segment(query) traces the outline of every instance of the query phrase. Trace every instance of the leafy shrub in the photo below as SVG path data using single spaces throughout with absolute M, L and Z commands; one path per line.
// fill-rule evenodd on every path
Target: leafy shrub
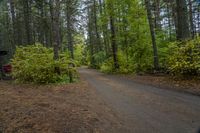
M 86 56 L 85 46 L 82 44 L 77 44 L 79 45 L 75 45 L 74 50 L 74 55 L 76 62 L 77 66 L 86 65 L 87 65 L 87 61 Z
M 127 61 L 127 57 L 125 55 L 122 51 L 119 51 L 118 54 L 118 62 L 120 67 L 116 72 L 114 69 L 114 65 L 113 58 L 111 57 L 107 59 L 107 60 L 103 62 L 100 68 L 101 71 L 107 73 L 119 73 L 126 74 L 134 72 L 135 68 L 134 70 L 134 67 L 131 62 Z
M 105 73 L 113 73 L 114 71 L 114 66 L 113 65 L 114 63 L 112 58 L 110 58 L 108 59 L 102 63 L 101 67 L 100 68 L 101 71 Z
M 70 61 L 69 58 L 68 54 L 61 54 L 59 60 L 54 61 L 53 56 L 53 50 L 42 46 L 43 45 L 37 44 L 33 45 L 24 47 L 17 47 L 16 52 L 12 61 L 13 70 L 12 74 L 15 79 L 20 82 L 25 83 L 29 82 L 36 83 L 43 83 L 43 84 L 47 83 L 51 83 L 62 82 L 62 81 L 66 76 L 65 80 L 68 79 L 69 76 L 68 76 L 70 72 L 75 74 L 76 72 L 75 68 L 69 68 L 69 64 L 73 64 L 73 61 Z M 56 72 L 54 68 L 59 68 L 60 73 Z
M 93 58 L 93 62 L 90 62 L 90 66 L 93 68 L 95 68 L 99 69 L 106 59 L 107 59 L 106 54 L 106 53 L 102 51 L 100 52 L 99 52 L 95 54 L 94 54 L 92 58 Z
M 143 72 L 147 70 L 147 69 L 151 67 L 150 62 L 151 64 L 149 57 L 147 58 L 144 57 L 144 53 L 141 53 L 139 56 L 139 52 L 132 52 L 135 54 L 129 54 L 128 58 L 125 53 L 120 50 L 118 52 L 118 62 L 120 67 L 119 68 L 117 71 L 114 71 L 114 65 L 113 58 L 111 57 L 108 59 L 103 63 L 102 62 L 101 68 L 100 68 L 102 72 L 109 73 L 115 73 L 128 74 L 138 72 Z
M 135 71 L 135 67 L 133 63 L 132 61 L 131 63 L 131 58 L 127 57 L 126 56 L 121 50 L 119 51 L 118 52 L 118 60 L 120 68 L 116 71 L 119 73 L 124 74 L 133 73 Z M 128 58 L 130 59 L 127 59 Z
M 187 76 L 196 75 L 200 74 L 200 38 L 198 38 L 196 39 L 184 42 L 177 42 L 170 45 L 171 46 L 169 50 L 173 52 L 170 53 L 169 60 L 169 70 L 171 74 L 178 76 Z

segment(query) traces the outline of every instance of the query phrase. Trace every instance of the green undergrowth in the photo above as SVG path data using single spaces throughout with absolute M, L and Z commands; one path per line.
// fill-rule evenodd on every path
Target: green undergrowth
M 36 44 L 36 45 L 23 46 L 17 47 L 14 57 L 11 62 L 12 62 L 13 70 L 12 75 L 16 82 L 23 83 L 47 84 L 52 83 L 68 83 L 70 82 L 69 78 L 70 72 L 73 76 L 74 81 L 77 81 L 78 77 L 78 73 L 77 72 L 76 67 L 69 67 L 72 66 L 76 66 L 76 65 L 73 60 L 70 59 L 68 53 L 60 53 L 59 55 L 59 59 L 54 61 L 53 56 L 53 49 L 44 47 L 40 44 Z
M 187 77 L 193 78 L 200 77 L 200 38 L 195 38 L 195 39 L 182 42 L 178 42 L 168 43 L 167 46 L 163 51 L 159 51 L 161 56 L 160 61 L 160 69 L 155 72 L 158 73 L 169 74 L 173 77 L 178 78 L 189 78 Z M 153 67 L 153 60 L 152 62 L 153 57 L 149 54 L 149 52 L 137 54 L 133 54 L 129 53 L 129 55 L 134 55 L 130 57 L 125 56 L 127 55 L 121 51 L 118 52 L 118 57 L 119 69 L 115 69 L 114 66 L 113 58 L 111 57 L 105 59 L 98 64 L 101 72 L 107 73 L 124 74 L 150 73 L 154 73 L 155 71 Z M 139 51 L 135 51 L 135 53 L 137 52 Z
M 200 38 L 196 38 L 196 39 L 183 42 L 176 42 L 169 45 L 170 46 L 169 50 L 170 52 L 169 51 L 168 63 L 168 69 L 170 73 L 171 74 L 178 77 L 185 77 L 192 76 L 196 77 L 200 76 Z

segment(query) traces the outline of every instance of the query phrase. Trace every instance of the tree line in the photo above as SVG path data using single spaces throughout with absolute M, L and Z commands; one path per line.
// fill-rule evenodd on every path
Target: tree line
M 20 45 L 24 46 L 34 44 L 37 42 L 42 44 L 47 47 L 54 47 L 54 58 L 57 59 L 58 57 L 58 51 L 61 50 L 63 51 L 67 49 L 71 50 L 71 58 L 74 58 L 73 51 L 74 36 L 82 33 L 77 32 L 80 30 L 78 23 L 78 18 L 79 12 L 78 8 L 80 5 L 80 0 L 1 0 L 0 7 L 1 12 L 0 19 L 0 43 L 2 48 L 5 48 L 14 53 L 16 46 Z
M 84 45 L 84 49 L 79 50 L 84 57 L 78 60 L 85 60 L 84 63 L 94 68 L 99 68 L 106 71 L 119 71 L 127 73 L 154 70 L 158 71 L 162 70 L 166 70 L 171 67 L 168 62 L 173 58 L 176 63 L 180 60 L 169 56 L 177 56 L 176 54 L 180 53 L 180 49 L 183 47 L 189 51 L 189 55 L 192 59 L 193 50 L 186 45 L 190 43 L 189 41 L 197 38 L 200 30 L 200 8 L 198 0 L 122 0 L 38 0 L 0 0 L 0 44 L 1 48 L 5 48 L 11 50 L 11 55 L 14 54 L 16 46 L 21 45 L 30 45 L 38 42 L 42 44 L 46 47 L 53 47 L 54 51 L 54 58 L 56 61 L 59 57 L 59 51 L 69 51 L 70 57 L 74 59 L 75 44 L 79 43 L 80 40 L 85 40 Z M 200 51 L 199 50 L 195 43 L 195 51 Z M 192 60 L 185 60 L 191 64 L 192 64 Z M 182 54 L 187 56 L 187 52 Z
M 130 68 L 130 70 L 142 71 L 146 69 L 153 69 L 158 71 L 162 69 L 168 69 L 168 62 L 170 54 L 170 44 L 173 42 L 182 42 L 194 39 L 199 36 L 200 20 L 199 22 L 200 16 L 199 11 L 200 9 L 199 2 L 195 0 L 125 0 L 124 1 L 118 0 L 90 0 L 87 5 L 88 9 L 87 13 L 88 17 L 87 31 L 88 35 L 88 49 L 90 50 L 91 64 L 94 67 L 99 67 L 99 61 L 102 65 L 102 60 L 98 56 L 103 57 L 103 68 L 107 69 L 109 62 L 113 61 L 113 69 L 117 70 L 120 66 L 124 69 Z M 179 48 L 186 46 L 183 43 Z M 175 46 L 179 46 L 179 44 L 172 44 Z M 109 57 L 114 58 L 110 60 L 107 58 Z M 109 60 L 106 64 L 104 60 Z M 191 57 L 192 55 L 192 49 L 191 51 Z M 103 56 L 105 53 L 105 59 Z

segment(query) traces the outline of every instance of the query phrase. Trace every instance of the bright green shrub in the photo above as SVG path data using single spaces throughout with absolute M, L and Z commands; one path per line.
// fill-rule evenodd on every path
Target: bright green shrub
M 151 63 L 148 56 L 148 58 L 146 58 L 144 57 L 145 53 L 144 55 L 145 52 L 141 53 L 139 57 L 139 52 L 132 52 L 135 54 L 129 54 L 128 58 L 127 55 L 123 52 L 120 49 L 118 52 L 118 60 L 119 66 L 120 66 L 118 70 L 114 70 L 113 62 L 113 58 L 111 57 L 108 59 L 103 63 L 102 62 L 101 68 L 100 68 L 102 72 L 109 73 L 115 73 L 128 74 L 138 72 L 143 72 L 149 68 L 151 67 L 150 64 Z
M 114 70 L 114 65 L 113 58 L 111 57 L 107 59 L 107 60 L 103 62 L 100 68 L 101 71 L 107 73 L 120 73 L 125 74 L 134 72 L 134 70 L 135 70 L 133 65 L 132 64 L 132 63 L 127 61 L 127 57 L 125 55 L 122 51 L 119 51 L 118 54 L 118 61 L 120 68 L 118 70 Z
M 101 71 L 105 73 L 113 73 L 114 72 L 114 68 L 113 63 L 114 65 L 113 60 L 114 59 L 110 58 L 108 59 L 102 63 L 101 67 L 100 68 Z
M 21 47 L 17 47 L 16 52 L 12 61 L 13 70 L 12 74 L 15 79 L 20 82 L 25 83 L 30 83 L 28 82 L 35 83 L 45 83 L 43 84 L 49 83 L 51 83 L 62 82 L 65 76 L 65 80 L 68 79 L 69 76 L 68 76 L 70 72 L 75 74 L 76 72 L 75 68 L 69 68 L 69 64 L 73 64 L 73 62 L 69 60 L 69 58 L 68 54 L 61 54 L 59 60 L 55 61 L 53 58 L 53 50 L 42 46 L 43 45 L 38 44 L 37 45 L 33 45 L 24 47 L 20 46 Z M 60 72 L 60 74 L 55 71 L 55 68 L 59 68 Z
M 82 44 L 77 44 L 79 45 L 75 45 L 74 50 L 74 57 L 76 61 L 77 66 L 86 65 L 87 65 L 87 61 L 86 56 L 85 46 Z
M 178 76 L 185 76 L 196 75 L 200 74 L 200 39 L 198 38 L 193 40 L 185 42 L 177 42 L 170 45 L 170 49 L 168 50 L 173 51 L 170 53 L 169 60 L 169 70 L 171 74 Z
M 131 58 L 128 57 L 124 54 L 126 53 L 123 53 L 120 49 L 118 52 L 118 60 L 120 67 L 117 71 L 119 73 L 124 74 L 133 73 L 135 71 L 135 67 L 133 63 L 132 61 L 131 63 Z M 128 58 L 130 59 L 127 59 Z

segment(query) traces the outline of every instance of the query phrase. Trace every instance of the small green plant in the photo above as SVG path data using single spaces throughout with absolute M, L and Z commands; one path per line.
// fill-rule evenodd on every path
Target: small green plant
M 60 54 L 60 55 L 59 59 L 55 61 L 53 58 L 53 50 L 50 48 L 43 47 L 42 45 L 38 44 L 34 45 L 33 45 L 22 47 L 23 46 L 17 47 L 15 55 L 11 62 L 12 62 L 13 70 L 12 75 L 16 81 L 24 83 L 40 83 L 38 84 L 56 83 L 63 82 L 63 79 L 68 79 L 70 73 L 72 73 L 72 75 L 77 75 L 75 67 L 70 67 L 71 63 L 75 66 L 74 62 L 70 60 L 68 54 Z M 59 68 L 59 74 L 55 69 L 55 68 Z

